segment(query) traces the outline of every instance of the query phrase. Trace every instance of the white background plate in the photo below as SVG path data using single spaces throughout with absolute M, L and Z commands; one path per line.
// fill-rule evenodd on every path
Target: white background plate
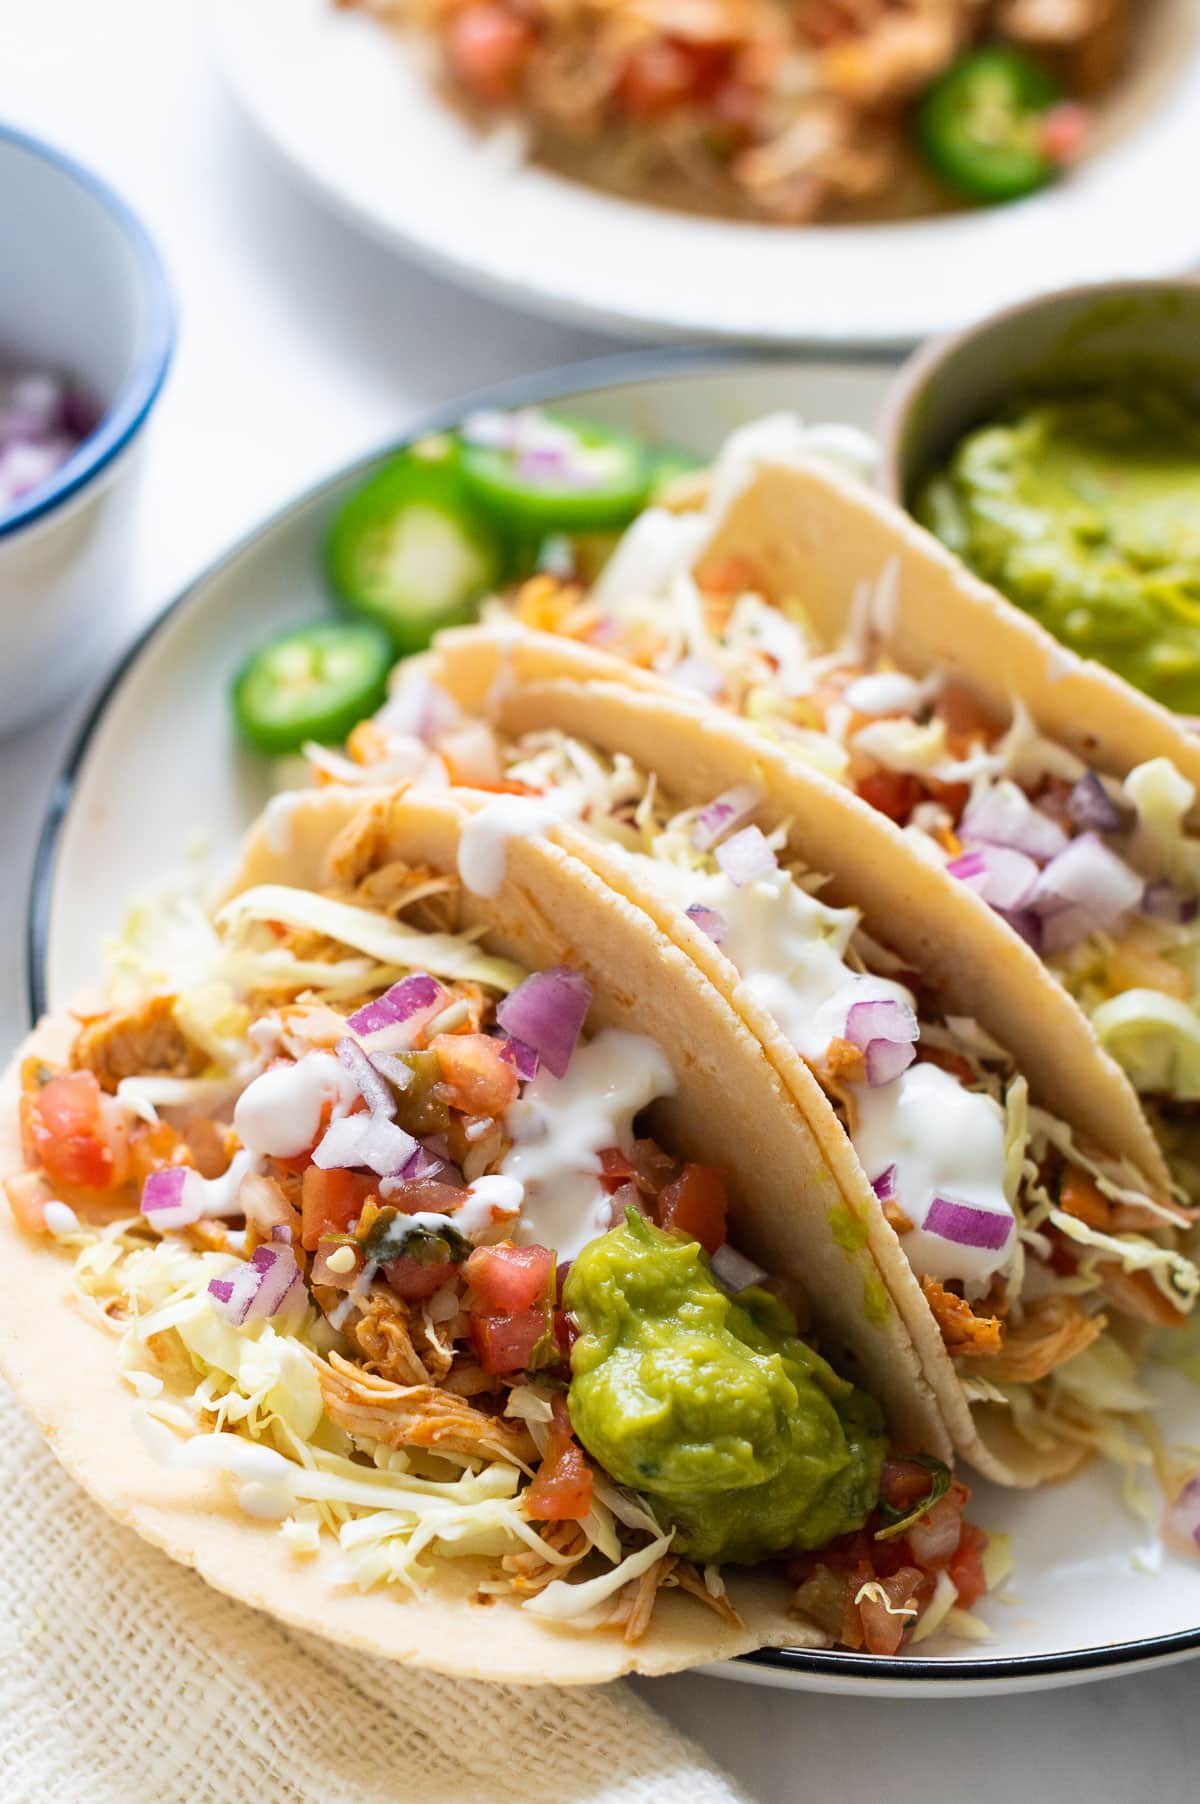
M 31 942 L 36 998 L 57 1007 L 95 984 L 101 939 L 120 928 L 130 897 L 188 861 L 199 832 L 208 838 L 213 873 L 232 860 L 240 834 L 269 793 L 265 768 L 234 743 L 227 712 L 228 681 L 250 646 L 282 627 L 312 619 L 328 608 L 318 553 L 330 512 L 369 466 L 357 466 L 278 515 L 191 588 L 150 634 L 107 691 L 59 790 L 34 881 Z M 947 1695 L 1063 1684 L 1183 1657 L 1200 1638 L 1200 1564 L 1161 1553 L 1153 1532 L 1129 1515 L 1111 1473 L 1100 1469 L 1033 1497 L 977 1486 L 973 1513 L 984 1527 L 1012 1534 L 1016 1564 L 1006 1600 L 981 1610 L 996 1638 L 986 1647 L 934 1641 L 928 1659 L 885 1662 L 845 1655 L 769 1654 L 724 1670 L 731 1676 L 775 1685 L 892 1695 Z M 569 393 L 576 408 L 706 452 L 734 425 L 778 406 L 869 426 L 883 397 L 884 373 L 867 365 L 727 362 L 706 372 L 689 352 L 620 359 L 606 390 L 590 389 L 583 369 L 573 377 L 527 379 L 487 398 L 513 403 Z M 1181 1382 L 1170 1390 L 1164 1425 L 1170 1437 L 1200 1442 L 1195 1393 Z
M 1160 20 L 1146 72 L 1122 98 L 1108 127 L 1115 141 L 1058 186 L 1017 205 L 901 224 L 784 228 L 691 216 L 607 196 L 535 167 L 503 170 L 412 67 L 404 49 L 368 16 L 336 10 L 331 0 L 213 0 L 218 55 L 246 112 L 287 163 L 328 203 L 380 239 L 483 291 L 552 315 L 619 331 L 827 345 L 894 345 L 957 326 L 1035 291 L 1116 276 L 1174 275 L 1200 259 L 1200 213 L 1179 201 L 1200 158 L 1200 53 L 1197 0 L 1154 0 Z

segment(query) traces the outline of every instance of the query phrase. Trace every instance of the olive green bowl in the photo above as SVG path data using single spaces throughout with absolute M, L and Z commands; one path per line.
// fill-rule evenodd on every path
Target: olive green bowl
M 903 365 L 890 391 L 878 426 L 881 446 L 880 484 L 891 498 L 908 507 L 927 476 L 945 464 L 964 434 L 1001 414 L 1011 400 L 1031 391 L 1127 383 L 1141 374 L 1200 399 L 1200 278 L 1106 283 L 1052 293 L 995 314 L 960 333 L 928 342 Z

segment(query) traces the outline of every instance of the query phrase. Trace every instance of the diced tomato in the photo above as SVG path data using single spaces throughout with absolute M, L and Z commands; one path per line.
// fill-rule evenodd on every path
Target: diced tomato
M 513 1313 L 473 1313 L 471 1317 L 471 1336 L 482 1368 L 486 1373 L 499 1374 L 526 1371 L 547 1331 L 548 1311 L 544 1306 Z
M 556 1308 L 553 1313 L 552 1331 L 555 1344 L 564 1363 L 569 1364 L 572 1348 L 580 1333 L 577 1321 L 571 1313 L 561 1308 Z
M 983 1565 L 983 1556 L 988 1544 L 988 1536 L 973 1523 L 964 1520 L 958 1548 L 947 1568 L 950 1577 L 956 1588 L 960 1608 L 969 1609 L 987 1592 L 987 1582 Z
M 545 1247 L 503 1245 L 475 1247 L 466 1261 L 465 1274 L 483 1313 L 518 1313 L 547 1302 L 555 1266 L 554 1253 Z
M 634 49 L 627 62 L 618 89 L 620 104 L 631 119 L 648 120 L 668 114 L 694 97 L 701 79 L 702 65 L 688 48 L 668 40 L 659 40 Z
M 121 1115 L 104 1096 L 94 1074 L 86 1069 L 51 1077 L 39 1090 L 22 1095 L 22 1124 L 28 1159 L 42 1167 L 54 1184 L 97 1191 L 108 1190 L 124 1182 L 128 1174 L 127 1135 Z
M 914 1559 L 924 1571 L 936 1571 L 948 1565 L 959 1547 L 962 1527 L 962 1510 L 966 1500 L 965 1487 L 956 1486 L 932 1506 L 924 1515 L 911 1525 L 904 1537 Z
M 857 794 L 870 806 L 900 825 L 906 824 L 921 796 L 921 785 L 912 774 L 880 769 L 860 779 L 856 785 Z
M 930 1471 L 914 1460 L 893 1457 L 883 1460 L 880 1489 L 882 1500 L 901 1517 L 910 1513 L 930 1492 L 932 1479 Z
M 761 586 L 762 578 L 752 561 L 741 553 L 729 553 L 703 560 L 694 574 L 697 585 L 708 594 L 735 596 L 743 592 L 756 590 Z
M 301 1244 L 307 1251 L 314 1251 L 323 1234 L 347 1232 L 351 1222 L 361 1214 L 363 1206 L 376 1181 L 344 1170 L 324 1170 L 310 1165 L 303 1175 L 301 1195 Z
M 727 1205 L 724 1177 L 718 1168 L 687 1163 L 679 1175 L 662 1192 L 659 1201 L 659 1222 L 664 1229 L 684 1234 L 699 1241 L 708 1253 L 713 1253 L 725 1242 Z
M 967 687 L 951 682 L 944 686 L 935 705 L 935 713 L 944 723 L 947 747 L 952 757 L 962 758 L 981 744 L 989 744 L 996 738 L 999 730 L 995 721 Z
M 925 786 L 930 799 L 936 802 L 947 811 L 956 826 L 960 820 L 970 797 L 970 785 L 959 783 L 943 783 L 931 778 L 925 778 Z
M 394 1292 L 406 1300 L 419 1300 L 427 1298 L 443 1287 L 454 1274 L 456 1267 L 450 1259 L 424 1263 L 409 1255 L 387 1262 L 381 1269 L 384 1277 Z
M 556 1397 L 555 1418 L 549 1433 L 546 1452 L 540 1467 L 525 1495 L 526 1514 L 537 1520 L 583 1520 L 592 1505 L 593 1477 L 582 1451 L 574 1438 L 566 1410 Z
M 906 1632 L 915 1625 L 917 1614 L 904 1614 L 905 1607 L 914 1604 L 919 1607 L 930 1595 L 931 1583 L 916 1567 L 904 1566 L 890 1577 L 879 1577 L 865 1565 L 852 1575 L 847 1597 L 842 1639 L 850 1647 L 864 1647 L 872 1654 L 893 1655 L 899 1651 Z M 864 1584 L 878 1584 L 888 1603 L 867 1597 L 855 1602 Z
M 1063 101 L 1050 108 L 1041 119 L 1038 136 L 1043 154 L 1055 164 L 1064 165 L 1076 160 L 1086 145 L 1091 123 L 1088 109 L 1077 102 Z
M 610 1193 L 614 1192 L 629 1180 L 637 1180 L 637 1170 L 623 1150 L 614 1147 L 602 1149 L 598 1155 L 601 1168 L 601 1178 L 605 1187 Z
M 448 45 L 450 61 L 459 79 L 479 98 L 495 103 L 502 103 L 513 98 L 518 89 L 534 45 L 534 35 L 528 24 L 505 6 L 492 0 L 476 0 L 457 15 L 450 28 Z
M 435 1038 L 430 1049 L 437 1055 L 447 1102 L 454 1108 L 474 1116 L 494 1117 L 503 1113 L 517 1097 L 519 1081 L 515 1068 L 501 1057 L 501 1043 L 483 1034 L 439 1034 Z
M 23 1173 L 4 1181 L 2 1186 L 14 1219 L 21 1229 L 30 1233 L 42 1233 L 46 1231 L 44 1216 L 45 1204 L 53 1199 L 53 1193 L 46 1181 L 36 1173 Z

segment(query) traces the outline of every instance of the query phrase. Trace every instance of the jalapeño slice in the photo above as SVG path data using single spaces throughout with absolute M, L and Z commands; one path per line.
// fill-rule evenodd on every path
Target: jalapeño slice
M 401 452 L 344 504 L 332 525 L 327 546 L 327 567 L 331 582 L 347 609 L 382 624 L 401 655 L 425 650 L 438 629 L 471 619 L 478 601 L 500 581 L 505 561 L 502 538 L 472 498 L 448 441 L 436 441 Z
M 1015 49 L 993 45 L 968 53 L 952 65 L 927 91 L 916 112 L 916 139 L 934 171 L 966 197 L 981 202 L 1003 202 L 1023 197 L 1046 185 L 1058 173 L 1058 164 L 1047 146 L 1046 116 L 1063 98 L 1056 81 L 1041 65 Z
M 337 743 L 344 740 L 356 722 L 375 711 L 385 698 L 388 672 L 394 655 L 390 638 L 380 627 L 364 622 L 330 622 L 282 635 L 252 653 L 235 678 L 231 693 L 232 710 L 240 734 L 254 749 L 272 756 L 298 751 L 305 742 Z
M 623 529 L 644 504 L 651 480 L 650 455 L 636 436 L 619 428 L 565 415 L 529 409 L 511 415 L 484 413 L 466 421 L 460 431 L 460 469 L 473 497 L 511 539 L 537 539 L 550 534 L 591 534 Z

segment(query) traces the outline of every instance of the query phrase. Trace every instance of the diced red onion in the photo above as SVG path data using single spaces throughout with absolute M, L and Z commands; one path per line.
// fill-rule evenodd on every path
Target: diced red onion
M 1200 909 L 1200 898 L 1193 894 L 1188 894 L 1166 879 L 1147 883 L 1141 901 L 1141 910 L 1149 916 L 1179 925 L 1189 924 L 1195 920 Z
M 758 826 L 747 826 L 717 846 L 715 855 L 720 868 L 735 886 L 742 887 L 769 875 L 778 868 L 776 856 Z
M 711 1271 L 727 1291 L 734 1294 L 752 1285 L 761 1285 L 766 1279 L 768 1273 L 726 1242 L 711 1255 Z
M 1038 876 L 1038 866 L 1029 855 L 1009 847 L 994 845 L 982 845 L 970 849 L 946 865 L 948 873 L 974 890 L 992 907 L 1003 910 L 1013 910 L 1022 907 L 1031 895 Z
M 260 1229 L 273 1234 L 278 1225 L 289 1222 L 293 1217 L 293 1212 L 279 1186 L 272 1180 L 258 1173 L 249 1172 L 242 1181 L 238 1194 L 238 1203 L 247 1220 Z
M 267 1319 L 275 1315 L 292 1300 L 303 1296 L 303 1285 L 292 1248 L 264 1243 L 257 1248 L 249 1261 L 230 1278 L 212 1280 L 207 1289 L 216 1312 L 233 1326 L 241 1326 L 250 1320 Z
M 533 974 L 498 1005 L 497 1020 L 509 1035 L 533 1050 L 552 1075 L 560 1079 L 565 1077 L 591 1003 L 591 986 L 582 972 L 564 966 Z
M 728 931 L 728 921 L 721 912 L 698 903 L 689 906 L 685 911 L 696 927 L 719 947 Z
M 949 1197 L 935 1196 L 926 1215 L 923 1225 L 924 1231 L 962 1246 L 998 1251 L 1008 1243 L 1014 1228 L 1013 1217 L 962 1200 Z
M 1042 918 L 1029 907 L 1011 910 L 997 909 L 1009 926 L 1039 954 L 1043 951 L 1044 932 Z
M 401 1179 L 407 1183 L 433 1179 L 457 1188 L 465 1188 L 465 1179 L 459 1167 L 447 1157 L 433 1150 L 431 1146 L 419 1143 L 399 1174 Z
M 1200 1548 L 1200 1474 L 1195 1474 L 1188 1480 L 1167 1514 L 1167 1529 L 1185 1543 L 1191 1542 Z
M 898 1166 L 894 1163 L 889 1166 L 872 1181 L 872 1188 L 878 1199 L 883 1202 L 893 1199 L 897 1195 L 898 1181 Z
M 445 995 L 443 987 L 427 973 L 413 973 L 396 983 L 382 996 L 359 1009 L 349 1018 L 348 1025 L 356 1034 L 366 1035 L 406 1022 L 421 1010 L 431 1009 L 441 1002 Z
M 93 402 L 52 372 L 32 372 L 5 380 L 0 377 L 0 512 L 47 481 L 70 457 L 99 421 L 99 410 Z
M 762 800 L 762 791 L 751 785 L 738 785 L 724 792 L 702 810 L 694 821 L 690 837 L 693 848 L 700 851 L 711 851 L 719 839 L 749 819 Z
M 1104 833 L 1118 832 L 1124 825 L 1121 810 L 1109 795 L 1100 779 L 1094 772 L 1088 771 L 1073 787 L 1067 799 L 1066 810 L 1073 823 L 1081 829 Z
M 1014 782 L 1004 780 L 969 802 L 962 818 L 960 834 L 964 839 L 1009 847 L 1041 862 L 1055 857 L 1068 846 L 1068 837 L 1058 823 L 1034 807 Z
M 895 1080 L 913 1061 L 920 1028 L 913 1010 L 906 1003 L 894 998 L 874 998 L 853 1003 L 847 1012 L 845 1038 L 864 1051 L 867 1081 L 871 1087 L 879 1087 Z
M 523 1041 L 510 1035 L 505 1035 L 501 1044 L 500 1056 L 506 1062 L 512 1065 L 523 1082 L 530 1081 L 536 1076 L 539 1062 L 538 1054 L 534 1049 Z
M 396 1113 L 396 1100 L 389 1085 L 356 1040 L 346 1037 L 339 1041 L 335 1048 L 336 1056 L 350 1074 L 367 1104 L 371 1115 L 393 1120 Z
M 676 686 L 712 699 L 719 695 L 724 685 L 724 678 L 717 668 L 702 658 L 690 656 L 681 661 L 668 673 L 670 682 Z
M 624 1222 L 627 1209 L 632 1208 L 647 1219 L 651 1218 L 651 1206 L 636 1184 L 631 1181 L 625 1181 L 613 1192 L 609 1200 L 608 1211 L 608 1226 L 619 1226 Z
M 413 1080 L 413 1070 L 399 1056 L 383 1051 L 374 1051 L 369 1055 L 371 1064 L 387 1081 L 395 1090 L 404 1091 L 409 1088 Z
M 271 1241 L 284 1245 L 291 1246 L 294 1238 L 292 1226 L 282 1223 L 276 1223 L 271 1226 L 270 1235 Z
M 1052 918 L 1070 907 L 1083 911 L 1094 927 L 1109 928 L 1141 901 L 1144 888 L 1143 880 L 1093 833 L 1082 833 L 1045 867 L 1028 902 L 1046 920 L 1047 936 L 1051 936 Z
M 418 1145 L 415 1139 L 386 1118 L 359 1113 L 334 1120 L 313 1152 L 313 1163 L 322 1170 L 366 1167 L 382 1177 L 400 1173 Z
M 141 1212 L 155 1227 L 164 1232 L 185 1227 L 199 1220 L 203 1212 L 203 1193 L 200 1184 L 189 1184 L 190 1167 L 173 1166 L 168 1168 L 151 1172 L 144 1181 L 140 1205 Z
M 431 748 L 435 747 L 442 736 L 459 724 L 462 718 L 461 710 L 449 694 L 423 676 L 409 673 L 402 681 L 375 716 L 376 723 L 385 730 L 417 739 Z

